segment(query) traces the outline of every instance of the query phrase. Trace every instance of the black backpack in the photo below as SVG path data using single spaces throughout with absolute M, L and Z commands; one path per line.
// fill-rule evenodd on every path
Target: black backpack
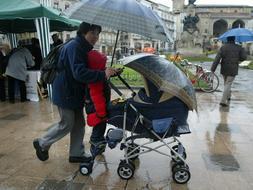
M 62 48 L 63 48 L 64 44 L 60 44 L 52 49 L 48 55 L 43 59 L 42 65 L 40 70 L 41 72 L 41 78 L 40 76 L 41 82 L 48 84 L 52 84 L 57 74 L 58 73 L 62 70 L 58 68 L 57 65 L 59 58 L 60 53 Z

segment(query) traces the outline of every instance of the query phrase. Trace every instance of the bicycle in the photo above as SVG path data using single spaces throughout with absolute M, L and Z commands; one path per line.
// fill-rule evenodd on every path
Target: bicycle
M 218 76 L 214 73 L 210 71 L 205 69 L 201 66 L 196 64 L 194 65 L 196 69 L 195 71 L 191 72 L 190 69 L 192 69 L 192 64 L 186 59 L 182 59 L 179 52 L 178 51 L 175 55 L 170 57 L 169 60 L 175 64 L 179 69 L 183 71 L 195 87 L 197 87 L 204 92 L 213 92 L 218 89 L 219 84 L 219 80 Z
M 196 69 L 195 68 L 195 74 L 193 74 L 194 72 L 190 72 L 191 67 L 192 69 L 192 64 L 187 60 L 185 59 L 181 61 L 180 60 L 180 64 L 183 69 L 183 71 L 186 75 L 191 81 L 193 85 L 198 87 L 198 88 L 204 92 L 209 92 L 207 93 L 213 92 L 218 89 L 219 84 L 219 80 L 218 76 L 214 73 L 208 70 L 203 68 L 201 65 L 195 64 L 194 65 Z

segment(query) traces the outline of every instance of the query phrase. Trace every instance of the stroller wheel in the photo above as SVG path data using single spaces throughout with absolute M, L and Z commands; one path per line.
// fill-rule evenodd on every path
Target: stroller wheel
M 93 165 L 93 161 L 92 161 L 88 163 L 81 163 L 79 167 L 79 172 L 83 175 L 89 175 L 92 171 Z
M 183 165 L 179 166 L 181 167 L 175 167 L 175 168 L 172 174 L 173 175 L 173 179 L 176 183 L 180 184 L 184 184 L 188 182 L 190 179 L 191 175 L 188 168 Z
M 177 162 L 172 165 L 171 170 L 173 172 L 177 169 L 183 167 L 184 167 L 189 170 L 189 166 L 183 162 L 181 161 L 179 162 Z
M 133 160 L 129 159 L 128 162 L 134 169 L 135 171 L 135 165 Z M 125 160 L 121 160 L 120 163 L 120 165 L 127 163 L 127 161 Z
M 175 163 L 176 162 L 183 161 L 181 160 L 180 159 L 178 156 L 177 157 L 173 151 L 171 151 L 172 159 Z M 187 155 L 184 146 L 183 148 L 183 153 L 182 151 L 181 155 L 183 158 L 184 159 L 188 158 L 187 157 Z M 178 149 L 178 145 L 173 146 L 172 148 L 175 152 L 179 153 Z
M 135 171 L 134 165 L 135 164 L 131 163 L 130 159 L 128 164 L 125 160 L 123 161 L 121 161 L 118 167 L 117 172 L 120 177 L 125 180 L 127 180 L 131 178 L 132 178 L 132 177 L 134 174 L 134 169 Z
M 133 156 L 131 155 L 135 155 L 136 156 L 129 158 L 132 160 L 134 160 L 138 158 L 139 157 L 140 147 L 138 148 L 137 149 L 138 145 L 134 143 L 132 143 L 128 145 L 127 150 L 128 157 Z M 134 150 L 135 149 L 137 150 Z

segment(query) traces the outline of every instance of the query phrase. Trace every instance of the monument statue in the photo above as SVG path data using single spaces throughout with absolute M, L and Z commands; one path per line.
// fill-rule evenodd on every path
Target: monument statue
M 199 19 L 198 15 L 192 16 L 191 17 L 191 13 L 190 15 L 186 16 L 183 21 L 183 31 L 186 31 L 190 33 L 191 34 L 192 34 L 196 31 L 198 31 L 198 29 L 196 25 L 199 21 Z
M 179 40 L 177 42 L 178 51 L 181 52 L 186 55 L 186 54 L 191 55 L 200 55 L 202 52 L 202 45 L 203 41 L 202 37 L 199 32 L 197 25 L 200 19 L 198 15 L 195 12 L 195 7 L 194 2 L 197 0 L 189 0 L 189 3 L 186 9 L 185 10 L 186 16 L 184 17 L 183 24 L 183 31 L 180 36 Z

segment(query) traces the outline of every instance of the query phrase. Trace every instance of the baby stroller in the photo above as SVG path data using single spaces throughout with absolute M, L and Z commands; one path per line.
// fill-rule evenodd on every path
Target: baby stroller
M 172 168 L 172 175 L 175 182 L 182 184 L 187 182 L 190 178 L 190 173 L 189 168 L 185 161 L 186 157 L 186 151 L 182 144 L 178 138 L 180 135 L 190 133 L 189 127 L 187 123 L 188 111 L 191 109 L 196 109 L 196 100 L 194 91 L 191 84 L 181 71 L 168 61 L 157 56 L 148 54 L 141 54 L 130 56 L 124 60 L 125 65 L 139 72 L 143 77 L 145 85 L 137 93 L 133 92 L 132 97 L 123 101 L 113 101 L 109 108 L 109 118 L 107 123 L 116 127 L 116 129 L 109 129 L 106 136 L 109 148 L 115 148 L 117 143 L 120 143 L 120 149 L 124 151 L 124 159 L 121 160 L 117 171 L 119 176 L 123 179 L 128 180 L 134 175 L 135 166 L 133 161 L 142 154 L 154 151 L 168 157 L 172 158 L 173 163 Z M 91 172 L 91 168 L 86 164 L 80 164 L 80 173 L 85 174 Z M 136 143 L 137 140 L 143 138 L 148 139 L 148 142 Z M 169 152 L 160 151 L 160 147 L 166 147 Z M 112 84 L 112 88 L 121 95 L 121 93 Z M 161 142 L 154 147 L 151 145 L 157 142 Z M 171 81 L 167 81 L 168 75 Z M 173 91 L 168 93 L 168 89 Z M 128 84 L 127 87 L 132 90 Z M 159 76 L 162 79 L 158 80 Z

